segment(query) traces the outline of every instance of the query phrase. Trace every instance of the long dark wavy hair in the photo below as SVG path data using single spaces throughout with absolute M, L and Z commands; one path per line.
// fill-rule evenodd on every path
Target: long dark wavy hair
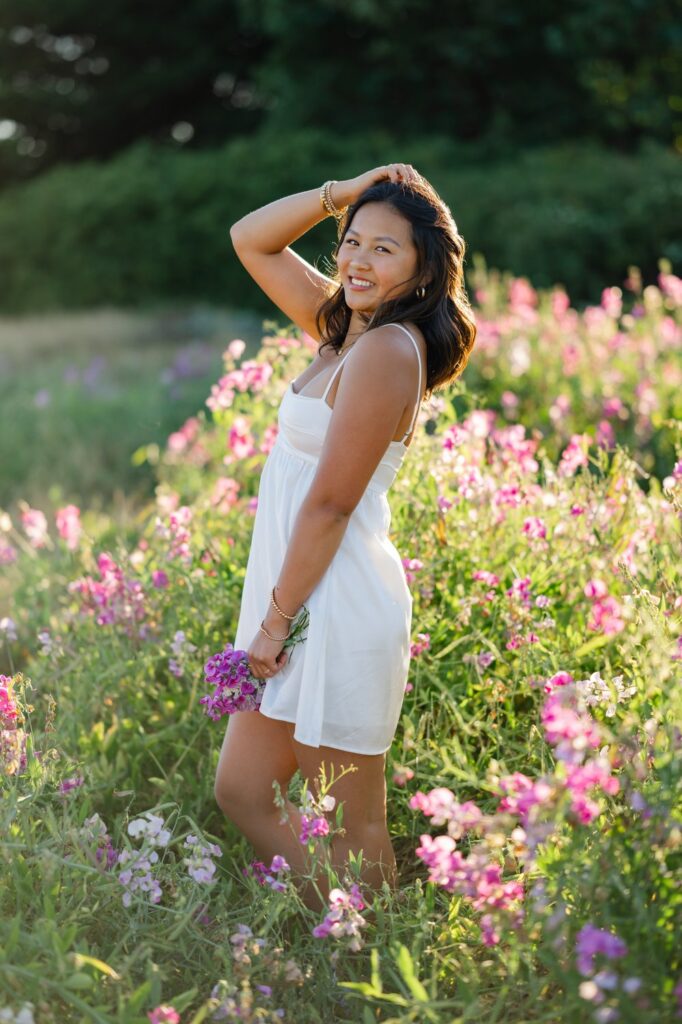
M 368 202 L 387 203 L 409 222 L 418 259 L 413 288 L 397 298 L 386 298 L 372 314 L 359 312 L 366 330 L 391 322 L 411 321 L 420 327 L 427 345 L 427 367 L 426 396 L 442 388 L 461 375 L 466 366 L 475 341 L 477 330 L 473 312 L 465 289 L 463 265 L 466 246 L 449 208 L 427 181 L 422 177 L 408 183 L 385 181 L 369 186 L 352 205 L 348 206 L 339 222 L 339 238 L 333 250 L 334 262 L 356 212 Z M 343 284 L 339 283 L 338 289 L 319 307 L 315 321 L 321 338 L 320 352 L 327 344 L 339 352 L 349 329 L 352 311 L 346 302 Z M 417 296 L 416 288 L 422 281 L 427 282 L 424 298 Z M 332 276 L 339 280 L 335 261 Z

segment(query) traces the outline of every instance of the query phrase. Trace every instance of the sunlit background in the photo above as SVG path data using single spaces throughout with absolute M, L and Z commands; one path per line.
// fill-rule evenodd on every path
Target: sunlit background
M 254 354 L 263 333 L 263 319 L 283 319 L 251 281 L 232 252 L 228 226 L 245 212 L 285 194 L 354 175 L 389 159 L 410 162 L 431 179 L 448 203 L 467 242 L 469 285 L 473 263 L 526 278 L 537 289 L 562 284 L 575 308 L 598 302 L 604 287 L 622 287 L 632 264 L 640 269 L 644 284 L 656 281 L 664 259 L 674 271 L 682 257 L 680 31 L 670 4 L 567 3 L 549 13 L 545 4 L 443 4 L 428 0 L 268 0 L 204 0 L 158 3 L 9 0 L 0 9 L 0 508 L 24 499 L 35 504 L 82 500 L 106 505 L 151 494 L 150 467 L 131 463 L 131 454 L 144 443 L 160 443 L 201 405 L 229 338 L 243 337 Z M 297 252 L 316 262 L 329 254 L 334 236 L 327 221 L 296 243 Z

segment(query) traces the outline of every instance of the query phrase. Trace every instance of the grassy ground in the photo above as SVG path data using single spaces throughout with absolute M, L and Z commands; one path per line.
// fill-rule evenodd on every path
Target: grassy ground
M 141 444 L 160 443 L 202 406 L 213 382 L 221 375 L 221 354 L 230 340 L 239 336 L 247 342 L 247 352 L 257 350 L 262 332 L 262 316 L 197 307 L 187 310 L 137 313 L 111 309 L 72 314 L 57 313 L 30 317 L 0 318 L 0 507 L 10 510 L 21 499 L 41 509 L 70 501 L 112 511 L 153 492 L 153 477 L 149 466 L 133 467 L 130 456 Z

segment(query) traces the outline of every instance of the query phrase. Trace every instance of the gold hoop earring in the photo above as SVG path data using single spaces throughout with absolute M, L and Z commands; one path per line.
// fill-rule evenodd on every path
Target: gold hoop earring
M 426 291 L 426 287 L 423 285 L 416 289 L 416 293 L 419 298 L 422 299 L 425 297 Z

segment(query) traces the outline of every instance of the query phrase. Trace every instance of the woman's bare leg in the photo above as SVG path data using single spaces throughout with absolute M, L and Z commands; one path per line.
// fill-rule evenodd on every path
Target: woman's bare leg
M 380 889 L 385 879 L 394 891 L 397 887 L 397 868 L 386 820 L 386 796 L 385 755 L 362 755 L 324 746 L 312 747 L 293 741 L 293 726 L 287 726 L 291 731 L 293 748 L 302 776 L 308 780 L 309 788 L 316 793 L 318 776 L 323 763 L 328 777 L 336 778 L 343 768 L 354 764 L 357 770 L 347 774 L 331 785 L 328 793 L 336 798 L 337 804 L 343 803 L 343 834 L 334 837 L 331 844 L 331 865 L 340 873 L 346 865 L 350 850 L 356 855 L 363 850 L 361 877 L 370 888 Z M 336 811 L 336 807 L 330 816 L 333 821 Z
M 370 888 L 380 888 L 383 880 L 387 880 L 392 889 L 396 888 L 396 862 L 386 823 L 385 755 L 359 755 L 328 747 L 310 747 L 293 740 L 294 724 L 268 718 L 258 712 L 240 712 L 232 715 L 225 734 L 215 780 L 215 798 L 223 811 L 252 844 L 257 857 L 268 864 L 275 854 L 283 855 L 296 875 L 311 875 L 312 865 L 306 846 L 300 843 L 301 812 L 286 796 L 289 783 L 297 767 L 308 781 L 308 788 L 316 794 L 320 767 L 324 763 L 328 777 L 337 777 L 343 767 L 355 765 L 357 770 L 334 782 L 328 792 L 343 804 L 343 834 L 332 838 L 330 862 L 340 875 L 346 865 L 349 853 L 363 851 L 362 878 Z M 301 898 L 311 909 L 319 909 L 330 894 L 326 874 L 319 872 L 315 883 L 301 886 Z M 282 822 L 283 812 L 275 803 L 274 779 L 278 782 L 285 801 L 286 820 Z M 335 820 L 336 808 L 329 818 Z
M 220 808 L 253 845 L 257 858 L 269 863 L 275 854 L 283 855 L 292 868 L 300 872 L 307 871 L 307 852 L 298 839 L 300 828 L 300 812 L 286 796 L 289 783 L 298 766 L 285 723 L 271 719 L 254 710 L 232 714 L 225 734 L 215 778 L 215 797 Z M 282 811 L 275 804 L 274 779 L 280 784 L 289 818 L 288 822 L 281 824 Z

